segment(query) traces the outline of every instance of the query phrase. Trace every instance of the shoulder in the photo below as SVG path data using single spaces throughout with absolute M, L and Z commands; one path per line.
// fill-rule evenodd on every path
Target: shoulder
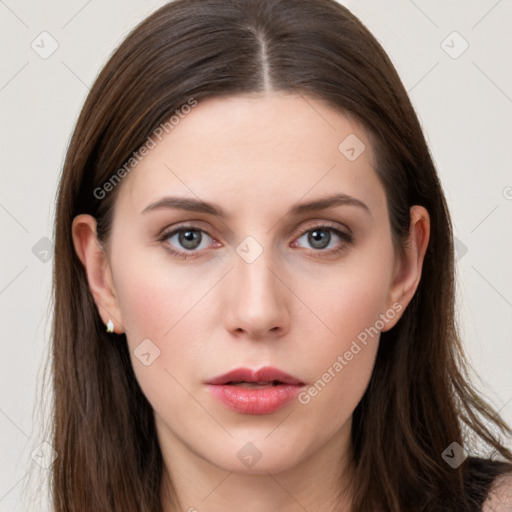
M 475 457 L 470 456 L 465 462 L 463 466 L 464 480 L 464 486 L 467 498 L 474 510 L 485 512 L 512 512 L 512 463 L 494 459 Z
M 512 471 L 504 474 L 497 476 L 490 489 L 486 500 L 483 505 L 482 512 L 512 512 Z

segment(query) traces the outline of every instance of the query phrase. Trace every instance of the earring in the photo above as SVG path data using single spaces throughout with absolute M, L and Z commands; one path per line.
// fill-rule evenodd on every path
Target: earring
M 106 331 L 109 333 L 115 332 L 114 331 L 114 324 L 112 320 L 110 319 L 109 318 L 107 325 Z

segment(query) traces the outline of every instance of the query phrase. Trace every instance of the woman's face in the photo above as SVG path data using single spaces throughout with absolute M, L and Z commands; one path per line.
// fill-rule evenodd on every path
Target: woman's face
M 393 250 L 385 192 L 376 175 L 370 141 L 361 127 L 319 101 L 289 94 L 271 93 L 202 100 L 163 136 L 119 186 L 108 254 L 116 302 L 99 310 L 105 318 L 114 318 L 118 332 L 126 331 L 134 371 L 143 392 L 154 409 L 159 440 L 164 450 L 187 459 L 198 465 L 210 464 L 228 471 L 262 473 L 290 469 L 323 452 L 335 460 L 349 445 L 351 417 L 369 382 L 381 332 L 392 328 L 404 306 L 396 280 L 399 266 Z M 296 380 L 272 386 L 276 373 L 251 374 L 264 367 L 274 367 Z M 230 376 L 213 385 L 207 382 L 240 367 L 248 372 Z M 227 384 L 244 380 L 261 382 Z

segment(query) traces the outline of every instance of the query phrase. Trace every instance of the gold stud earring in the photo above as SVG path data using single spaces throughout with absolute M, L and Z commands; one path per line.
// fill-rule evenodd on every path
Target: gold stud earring
M 114 324 L 112 320 L 110 319 L 109 318 L 107 325 L 106 331 L 109 333 L 115 332 L 114 331 Z

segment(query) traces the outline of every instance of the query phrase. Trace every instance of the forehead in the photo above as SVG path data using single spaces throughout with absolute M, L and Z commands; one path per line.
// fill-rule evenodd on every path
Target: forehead
M 295 202 L 302 196 L 316 196 L 337 191 L 355 195 L 384 194 L 374 170 L 374 158 L 368 135 L 357 122 L 324 103 L 304 96 L 273 92 L 268 93 L 205 99 L 175 119 L 173 128 L 158 139 L 153 137 L 155 143 L 138 165 L 124 178 L 119 200 L 130 204 L 131 208 L 141 212 L 148 203 L 167 193 L 178 193 L 190 197 L 199 197 L 206 200 L 221 198 L 228 211 L 230 205 L 238 210 L 287 202 Z

